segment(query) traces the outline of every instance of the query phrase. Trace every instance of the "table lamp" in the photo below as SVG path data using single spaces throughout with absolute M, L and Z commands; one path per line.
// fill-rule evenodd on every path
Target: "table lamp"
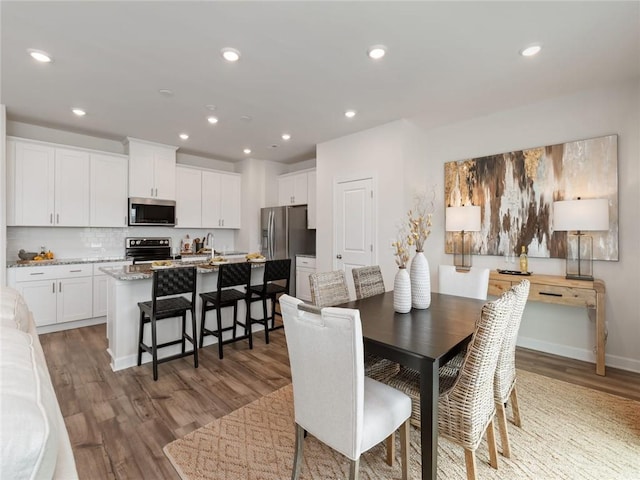
M 579 199 L 554 202 L 553 227 L 555 231 L 576 232 L 567 234 L 566 265 L 566 279 L 593 280 L 593 259 L 592 248 L 593 240 L 591 236 L 583 232 L 588 231 L 609 231 L 609 205 L 607 199 Z
M 450 207 L 446 207 L 446 213 L 445 230 L 452 232 L 460 232 L 459 238 L 460 242 L 457 241 L 458 236 L 454 236 L 454 264 L 457 270 L 469 270 L 471 266 L 471 239 L 464 239 L 468 232 L 481 230 L 481 210 L 479 206 L 468 206 Z

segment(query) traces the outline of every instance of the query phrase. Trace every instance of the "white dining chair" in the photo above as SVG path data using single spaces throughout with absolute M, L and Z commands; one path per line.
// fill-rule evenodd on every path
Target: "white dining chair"
M 469 271 L 458 271 L 454 265 L 439 265 L 438 272 L 438 293 L 486 300 L 488 288 L 490 269 L 488 268 L 471 267 Z
M 362 330 L 359 310 L 329 307 L 321 309 L 305 304 L 300 300 L 284 294 L 280 299 L 292 376 L 296 438 L 292 480 L 298 479 L 302 467 L 304 432 L 309 433 L 350 460 L 350 480 L 357 480 L 360 455 L 387 438 L 387 461 L 391 464 L 389 455 L 393 450 L 394 433 L 400 427 L 402 455 L 402 479 L 408 479 L 409 437 L 409 418 L 411 414 L 411 400 L 406 394 L 365 376 Z

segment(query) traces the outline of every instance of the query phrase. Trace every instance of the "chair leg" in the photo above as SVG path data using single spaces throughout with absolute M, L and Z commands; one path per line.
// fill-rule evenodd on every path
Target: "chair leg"
M 498 421 L 498 425 L 501 439 L 502 449 L 502 453 L 505 458 L 510 458 L 510 448 L 508 432 L 507 428 L 506 411 L 504 404 L 500 402 L 496 402 L 496 416 Z
M 513 413 L 514 419 L 514 424 L 520 428 L 522 426 L 520 413 L 519 408 L 517 395 L 516 386 L 514 385 L 510 394 L 511 405 Z
M 144 325 L 144 313 L 141 309 L 140 313 L 139 332 L 138 350 L 137 365 L 139 366 L 141 365 L 141 361 L 143 349 L 141 347 L 142 341 L 143 343 Z
M 232 337 L 234 341 L 236 339 L 237 317 L 237 300 L 234 304 L 233 309 L 233 322 Z M 245 336 L 246 334 L 246 326 L 245 324 Z
M 276 297 L 275 295 L 271 297 L 271 322 L 272 320 L 271 328 L 275 330 L 275 321 L 276 309 L 275 311 L 276 305 Z
M 254 349 L 253 348 L 252 329 L 250 313 L 250 302 L 245 300 L 246 311 L 245 320 L 246 329 L 245 333 L 248 335 L 249 347 L 250 349 Z
M 151 317 L 151 325 L 152 347 L 152 356 L 153 376 L 155 382 L 158 378 L 158 371 L 157 348 L 157 342 L 156 325 L 155 318 Z
M 393 467 L 394 463 L 395 455 L 395 432 L 394 432 L 386 438 L 386 445 L 387 457 L 386 461 L 389 466 Z
M 221 308 L 216 308 L 216 314 L 218 334 L 218 345 L 219 359 L 223 359 L 223 338 L 222 325 L 221 312 Z M 234 332 L 235 334 L 235 330 L 234 328 Z M 219 304 L 218 307 L 220 307 Z
M 349 475 L 350 480 L 358 480 L 359 476 L 359 459 L 355 460 L 350 460 L 350 477 Z
M 486 430 L 488 446 L 490 458 L 490 464 L 494 469 L 498 469 L 498 459 L 494 428 L 493 419 L 489 423 Z
M 291 479 L 294 480 L 298 480 L 302 464 L 303 454 L 303 442 L 305 434 L 304 429 L 296 423 L 296 433 L 295 450 L 293 467 Z
M 475 451 L 471 450 L 465 449 L 465 460 L 467 475 L 467 480 L 477 480 L 476 463 Z
M 269 345 L 269 329 L 267 311 L 267 299 L 263 297 L 262 301 L 263 313 L 264 326 L 265 334 L 265 343 Z
M 197 334 L 197 330 L 196 326 L 197 324 L 195 314 L 195 307 L 194 305 L 190 311 L 191 312 L 192 334 L 192 341 L 194 353 L 194 367 L 198 369 L 198 355 Z
M 186 330 L 186 311 L 184 311 L 182 315 L 182 334 L 181 339 L 182 337 L 181 348 L 181 352 L 183 356 L 186 352 L 186 336 L 185 338 Z
M 203 343 L 205 332 L 206 307 L 207 300 L 202 299 L 201 318 L 201 324 L 200 333 L 199 344 L 200 348 L 203 348 Z
M 409 476 L 409 468 L 410 446 L 410 419 L 407 419 L 400 427 L 401 450 L 402 464 L 402 480 L 408 480 Z

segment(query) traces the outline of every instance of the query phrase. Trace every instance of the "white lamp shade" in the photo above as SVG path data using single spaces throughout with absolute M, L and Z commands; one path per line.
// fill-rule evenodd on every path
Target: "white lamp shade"
M 480 206 L 461 206 L 459 207 L 447 207 L 446 212 L 445 231 L 481 231 L 481 210 Z
M 554 202 L 553 223 L 554 230 L 559 231 L 609 231 L 609 205 L 607 199 L 579 199 L 577 200 L 571 200 Z

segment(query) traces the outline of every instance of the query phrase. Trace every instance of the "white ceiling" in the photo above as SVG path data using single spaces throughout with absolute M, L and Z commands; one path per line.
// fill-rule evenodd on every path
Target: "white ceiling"
M 420 116 L 422 126 L 433 127 L 605 84 L 640 77 L 640 2 L 398 2 L 274 2 L 208 1 L 122 2 L 108 1 L 34 2 L 0 1 L 2 53 L 1 102 L 6 105 L 8 119 L 119 140 L 128 136 L 179 146 L 182 152 L 233 162 L 247 157 L 241 150 L 250 146 L 252 158 L 291 162 L 315 157 L 315 144 L 398 119 Z M 37 64 L 26 54 L 29 48 L 41 49 L 53 55 L 53 64 Z M 383 60 L 371 61 L 366 54 L 369 45 L 386 44 L 389 53 Z M 242 52 L 240 61 L 232 65 L 221 60 L 220 49 L 231 46 Z M 538 57 L 524 58 L 517 53 L 522 47 L 538 41 L 544 46 Z M 213 127 L 205 119 L 211 113 L 204 105 L 215 105 L 219 123 Z M 89 113 L 81 119 L 71 114 L 71 107 L 83 107 Z M 350 107 L 359 113 L 349 121 L 342 113 Z M 158 94 L 160 88 L 173 90 L 171 98 Z M 287 143 L 279 137 L 284 131 L 293 135 Z M 191 135 L 186 142 L 177 137 L 182 131 Z

